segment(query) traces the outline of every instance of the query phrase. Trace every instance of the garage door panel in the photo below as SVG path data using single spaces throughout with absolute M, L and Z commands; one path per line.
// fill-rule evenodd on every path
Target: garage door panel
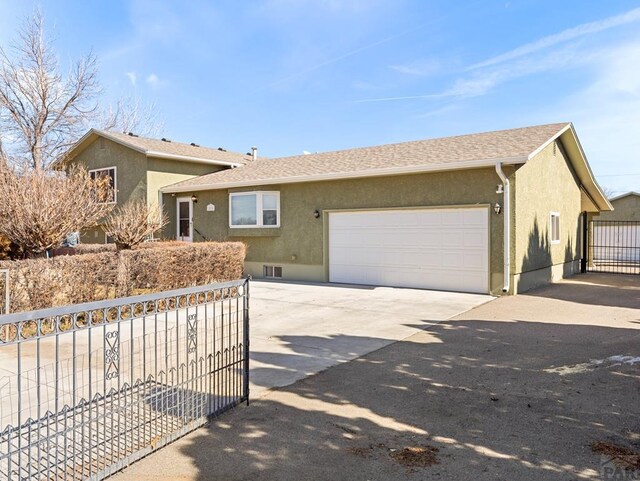
M 488 209 L 484 208 L 463 209 L 429 209 L 340 213 L 331 213 L 329 217 L 329 266 L 331 282 L 338 282 L 480 292 L 488 292 Z

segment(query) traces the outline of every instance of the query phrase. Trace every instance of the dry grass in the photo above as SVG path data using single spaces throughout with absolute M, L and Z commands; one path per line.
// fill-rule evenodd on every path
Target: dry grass
M 407 447 L 391 452 L 390 457 L 403 466 L 411 468 L 418 467 L 428 467 L 439 463 L 437 456 L 439 449 L 431 446 L 417 446 L 413 447 Z
M 590 445 L 593 451 L 608 457 L 613 461 L 615 465 L 626 470 L 640 470 L 640 452 L 635 451 L 625 447 L 609 442 L 595 442 Z

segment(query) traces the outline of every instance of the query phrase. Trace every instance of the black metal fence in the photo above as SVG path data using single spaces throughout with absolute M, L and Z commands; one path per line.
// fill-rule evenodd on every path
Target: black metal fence
M 588 235 L 587 271 L 629 274 L 640 274 L 640 221 L 607 221 L 593 220 Z
M 130 463 L 206 423 L 208 419 L 248 400 L 249 390 L 249 283 L 245 280 L 141 296 L 0 316 L 0 480 L 100 480 L 123 468 Z

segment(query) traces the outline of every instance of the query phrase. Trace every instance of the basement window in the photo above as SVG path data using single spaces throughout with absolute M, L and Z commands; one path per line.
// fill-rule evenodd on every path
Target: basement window
M 550 239 L 552 244 L 560 244 L 560 214 L 556 212 L 550 212 Z
M 282 277 L 282 267 L 280 266 L 274 266 L 264 265 L 263 268 L 263 273 L 265 278 L 272 278 L 281 279 Z

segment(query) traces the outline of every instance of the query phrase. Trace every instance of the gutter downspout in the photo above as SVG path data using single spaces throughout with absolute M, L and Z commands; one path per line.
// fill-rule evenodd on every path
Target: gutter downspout
M 507 177 L 503 171 L 501 162 L 497 162 L 495 166 L 497 173 L 503 184 L 503 205 L 504 227 L 504 249 L 504 273 L 503 292 L 508 293 L 510 290 L 510 256 L 511 252 L 510 233 L 510 183 Z

